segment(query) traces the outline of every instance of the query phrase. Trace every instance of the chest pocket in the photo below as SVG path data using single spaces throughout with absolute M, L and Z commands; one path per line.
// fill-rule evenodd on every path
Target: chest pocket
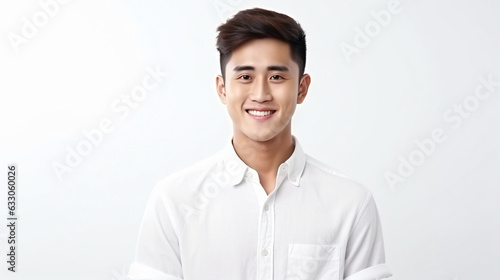
M 339 280 L 339 268 L 340 264 L 339 259 L 339 250 L 337 246 L 333 245 L 301 244 L 289 244 L 288 249 L 287 272 L 286 280 Z

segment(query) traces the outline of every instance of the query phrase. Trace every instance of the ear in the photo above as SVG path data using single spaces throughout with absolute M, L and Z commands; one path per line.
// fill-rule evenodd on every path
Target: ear
M 226 104 L 226 94 L 224 82 L 223 78 L 221 75 L 217 75 L 216 80 L 216 88 L 219 98 L 223 104 Z
M 304 74 L 301 79 L 299 85 L 299 91 L 297 97 L 297 104 L 301 104 L 304 100 L 308 92 L 309 86 L 311 82 L 311 78 L 309 74 Z

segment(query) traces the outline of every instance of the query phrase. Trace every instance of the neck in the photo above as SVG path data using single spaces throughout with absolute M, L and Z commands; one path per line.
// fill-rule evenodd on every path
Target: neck
M 275 175 L 280 164 L 286 161 L 293 153 L 295 146 L 290 130 L 288 133 L 282 133 L 273 138 L 266 141 L 255 141 L 241 134 L 234 134 L 232 141 L 233 146 L 237 154 L 244 163 L 261 174 L 268 174 Z

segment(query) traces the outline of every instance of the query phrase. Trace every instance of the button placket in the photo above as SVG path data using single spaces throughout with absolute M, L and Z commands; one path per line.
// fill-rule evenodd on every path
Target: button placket
M 262 237 L 260 263 L 262 264 L 258 279 L 272 280 L 274 267 L 274 259 L 273 255 L 275 226 L 273 205 L 277 194 L 272 193 L 266 200 L 264 204 L 261 219 L 261 230 L 262 228 L 261 237 Z
M 260 218 L 258 250 L 258 258 L 257 279 L 262 280 L 272 280 L 274 272 L 274 258 L 273 254 L 274 246 L 275 222 L 274 217 L 274 204 L 276 197 L 276 192 L 281 184 L 287 173 L 286 171 L 288 167 L 284 165 L 280 167 L 276 181 L 275 191 L 268 196 L 264 194 L 263 188 L 258 181 L 252 181 L 256 184 L 258 197 L 262 199 L 259 204 L 261 205 Z

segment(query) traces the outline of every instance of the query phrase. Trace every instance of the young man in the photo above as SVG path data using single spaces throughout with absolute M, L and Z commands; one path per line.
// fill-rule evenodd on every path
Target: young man
M 131 265 L 128 277 L 132 279 L 198 280 L 291 279 L 338 280 L 342 279 L 357 280 L 380 279 L 392 276 L 385 264 L 383 237 L 376 205 L 370 192 L 359 184 L 303 152 L 298 140 L 291 132 L 291 120 L 297 104 L 302 103 L 307 94 L 311 79 L 309 75 L 304 73 L 306 54 L 305 34 L 298 23 L 287 15 L 256 8 L 242 11 L 218 28 L 217 46 L 220 53 L 221 74 L 216 79 L 216 87 L 219 98 L 226 106 L 233 123 L 233 135 L 224 149 L 214 155 L 160 181 L 155 187 L 147 204 L 140 231 L 135 262 Z

